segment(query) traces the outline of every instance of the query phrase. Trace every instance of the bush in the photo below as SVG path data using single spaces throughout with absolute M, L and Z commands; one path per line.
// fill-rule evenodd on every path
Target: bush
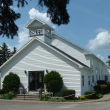
M 86 91 L 85 93 L 85 97 L 88 99 L 97 99 L 96 92 L 97 91 Z
M 67 89 L 69 90 L 64 90 L 62 91 L 62 95 L 65 99 L 70 100 L 76 99 L 75 98 L 75 90 Z
M 80 98 L 79 96 L 80 100 L 84 100 L 87 99 L 86 96 L 80 96 Z
M 102 84 L 104 85 L 100 85 L 100 90 L 102 91 L 99 91 L 103 94 L 105 94 L 109 92 L 108 87 L 109 86 Z
M 87 91 L 86 90 L 85 95 L 96 94 L 96 91 Z
M 5 77 L 3 83 L 3 90 L 10 92 L 10 91 L 14 92 L 18 92 L 19 87 L 20 83 L 20 77 L 19 79 L 18 75 L 15 74 L 11 72 L 12 73 L 10 73 L 6 76 Z
M 51 72 L 45 75 L 44 78 L 44 83 L 46 84 L 46 88 L 48 92 L 52 92 L 53 94 L 54 95 L 62 89 L 63 83 L 62 77 L 61 77 L 59 73 L 55 71 L 51 71 Z
M 102 98 L 104 96 L 102 94 L 98 93 L 96 95 L 97 99 Z
M 98 93 L 95 91 L 86 91 L 85 93 L 85 97 L 88 99 L 98 99 L 102 97 L 103 95 L 99 93 Z
M 0 89 L 0 94 L 4 94 L 8 92 L 7 91 L 3 89 Z
M 97 83 L 97 85 L 107 84 L 107 81 L 103 80 L 98 80 Z
M 51 98 L 51 94 L 45 94 L 41 96 L 40 99 L 42 101 L 47 101 Z
M 0 95 L 0 99 L 11 99 L 16 96 L 16 94 L 12 92 L 11 92 L 4 94 Z
M 108 92 L 110 92 L 110 84 L 107 84 L 108 88 Z
M 110 92 L 110 86 L 106 84 L 99 84 L 101 85 L 96 85 L 94 88 L 97 93 L 105 94 Z
M 51 98 L 47 101 L 58 102 L 64 102 L 66 100 L 62 97 L 49 97 Z
M 98 93 L 105 94 L 110 92 L 110 85 L 107 81 L 103 80 L 99 80 L 98 79 L 97 84 L 94 88 L 94 90 Z

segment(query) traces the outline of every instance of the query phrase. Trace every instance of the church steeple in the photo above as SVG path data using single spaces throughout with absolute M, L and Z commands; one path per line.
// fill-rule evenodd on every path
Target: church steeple
M 44 42 L 48 42 L 50 38 L 51 40 L 52 36 L 52 31 L 54 31 L 54 29 L 52 27 L 45 23 L 37 19 L 33 19 L 35 20 L 31 20 L 33 21 L 31 22 L 26 26 L 29 30 L 29 37 L 34 37 L 32 38 L 36 37 L 44 41 Z

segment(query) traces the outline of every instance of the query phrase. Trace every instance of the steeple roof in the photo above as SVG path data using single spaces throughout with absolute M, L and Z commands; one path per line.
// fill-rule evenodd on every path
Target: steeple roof
M 31 28 L 42 27 L 51 28 L 49 29 L 53 30 L 55 29 L 46 23 L 36 18 L 34 19 L 30 22 L 30 23 L 26 25 L 26 28 L 30 29 L 28 28 Z

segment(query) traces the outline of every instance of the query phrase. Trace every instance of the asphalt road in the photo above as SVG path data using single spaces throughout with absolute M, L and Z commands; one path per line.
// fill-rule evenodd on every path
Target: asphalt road
M 49 104 L 43 103 L 42 104 L 40 103 L 24 102 L 13 102 L 9 101 L 11 102 L 4 101 L 0 101 L 0 110 L 110 110 L 110 102 L 103 102 L 91 103 L 75 104 L 50 104 L 48 103 Z

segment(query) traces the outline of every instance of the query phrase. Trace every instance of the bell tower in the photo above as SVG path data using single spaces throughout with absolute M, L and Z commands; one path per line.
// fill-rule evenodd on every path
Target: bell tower
M 52 33 L 54 30 L 52 27 L 45 23 L 37 19 L 33 19 L 35 20 L 31 20 L 33 21 L 31 22 L 26 26 L 29 30 L 29 37 L 34 38 L 36 37 L 37 38 L 41 40 L 46 43 L 47 43 L 51 42 L 52 38 Z

